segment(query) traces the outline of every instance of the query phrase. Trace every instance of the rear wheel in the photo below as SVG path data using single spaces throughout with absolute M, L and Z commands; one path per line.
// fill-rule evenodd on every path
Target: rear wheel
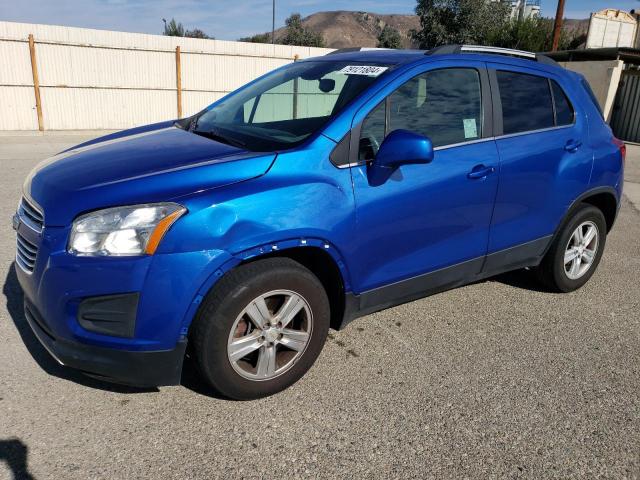
M 562 292 L 570 292 L 583 286 L 593 275 L 600 261 L 606 242 L 606 223 L 603 213 L 596 207 L 586 204 L 581 204 L 576 210 L 570 220 L 565 223 L 540 265 L 536 270 L 538 278 L 551 289 Z
M 322 284 L 309 270 L 292 260 L 284 258 L 272 258 L 241 266 L 227 274 L 206 297 L 194 321 L 190 338 L 193 343 L 196 362 L 203 379 L 222 395 L 236 399 L 252 399 L 270 395 L 286 388 L 301 378 L 312 365 L 321 351 L 329 328 L 329 303 Z

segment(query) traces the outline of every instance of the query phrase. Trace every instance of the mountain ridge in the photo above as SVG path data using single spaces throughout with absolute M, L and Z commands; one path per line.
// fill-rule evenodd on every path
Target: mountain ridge
M 317 12 L 302 19 L 303 26 L 323 36 L 327 48 L 376 47 L 378 42 L 377 38 L 385 25 L 389 25 L 397 30 L 401 36 L 403 48 L 416 48 L 417 46 L 411 39 L 411 30 L 420 28 L 419 16 L 412 14 L 383 14 L 361 11 L 336 10 Z M 568 28 L 586 28 L 589 20 L 566 19 L 564 24 Z M 285 36 L 286 27 L 281 27 L 275 31 L 276 40 Z
M 330 48 L 367 47 L 377 47 L 377 37 L 387 23 L 401 34 L 404 49 L 414 47 L 410 37 L 410 30 L 420 28 L 418 16 L 407 14 L 378 14 L 369 12 L 337 10 L 338 11 L 326 11 L 314 13 L 302 19 L 303 26 L 323 36 L 326 46 Z M 283 37 L 287 27 L 281 27 L 275 31 L 276 39 Z

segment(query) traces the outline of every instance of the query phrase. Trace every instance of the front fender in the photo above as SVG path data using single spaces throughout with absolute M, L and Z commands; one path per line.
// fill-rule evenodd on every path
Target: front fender
M 207 192 L 198 192 L 182 200 L 189 212 L 175 224 L 163 240 L 159 249 L 161 253 L 172 252 L 226 251 L 231 257 L 222 264 L 212 264 L 206 268 L 207 278 L 194 295 L 191 307 L 184 317 L 183 328 L 188 326 L 202 298 L 222 275 L 242 262 L 257 257 L 294 248 L 320 248 L 331 256 L 342 276 L 345 290 L 351 291 L 350 269 L 346 259 L 353 258 L 355 231 L 355 206 L 350 170 L 335 168 L 329 160 L 329 154 L 336 144 L 329 139 L 321 137 L 308 146 L 298 150 L 280 153 L 267 173 L 261 177 Z

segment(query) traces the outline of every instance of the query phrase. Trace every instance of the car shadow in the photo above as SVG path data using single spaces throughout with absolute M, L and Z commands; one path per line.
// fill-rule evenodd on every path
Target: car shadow
M 3 286 L 3 293 L 6 299 L 6 307 L 22 340 L 33 359 L 46 373 L 88 387 L 118 393 L 130 394 L 139 393 L 158 392 L 159 388 L 140 388 L 110 383 L 89 377 L 76 370 L 62 366 L 52 357 L 41 344 L 27 323 L 24 313 L 24 295 L 18 282 L 14 263 L 9 270 Z M 540 284 L 531 271 L 519 270 L 502 274 L 489 278 L 483 281 L 494 281 L 525 290 L 549 293 L 551 291 Z M 188 354 L 185 359 L 182 372 L 181 385 L 195 393 L 209 397 L 224 400 L 230 400 L 220 395 L 208 385 L 199 378 L 195 364 Z
M 495 281 L 512 287 L 530 291 L 545 293 L 556 293 L 542 284 L 536 277 L 533 271 L 524 269 L 504 273 L 490 278 L 486 281 Z
M 235 401 L 235 400 L 221 395 L 213 389 L 200 378 L 195 361 L 190 356 L 188 350 L 183 365 L 181 380 L 181 386 L 197 394 L 221 400 L 230 401 Z
M 29 326 L 24 314 L 24 294 L 18 282 L 14 263 L 9 269 L 3 287 L 3 293 L 6 299 L 6 308 L 24 344 L 32 357 L 43 370 L 50 375 L 88 387 L 118 393 L 130 394 L 139 393 L 158 392 L 158 388 L 138 388 L 104 382 L 84 375 L 80 372 L 60 365 L 46 350 L 41 344 Z
M 10 438 L 6 439 L 0 439 L 0 463 L 6 463 L 12 475 L 14 480 L 33 480 L 35 477 L 29 473 L 27 464 L 28 456 L 28 447 L 20 439 L 14 438 Z

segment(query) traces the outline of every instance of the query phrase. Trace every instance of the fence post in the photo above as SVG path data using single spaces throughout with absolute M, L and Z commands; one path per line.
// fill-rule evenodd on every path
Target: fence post
M 298 117 L 298 89 L 299 91 L 298 77 L 294 77 L 293 90 L 293 119 L 297 119 Z M 299 58 L 298 54 L 295 54 L 293 60 L 295 62 L 297 62 Z
M 33 34 L 29 34 L 28 38 L 32 71 L 33 80 L 37 114 L 38 124 L 39 131 L 44 131 L 42 111 L 41 101 L 39 80 L 37 66 L 35 48 L 35 44 Z
M 178 118 L 182 118 L 182 97 L 181 74 L 181 63 L 180 46 L 176 46 L 176 78 L 177 100 L 177 110 Z

